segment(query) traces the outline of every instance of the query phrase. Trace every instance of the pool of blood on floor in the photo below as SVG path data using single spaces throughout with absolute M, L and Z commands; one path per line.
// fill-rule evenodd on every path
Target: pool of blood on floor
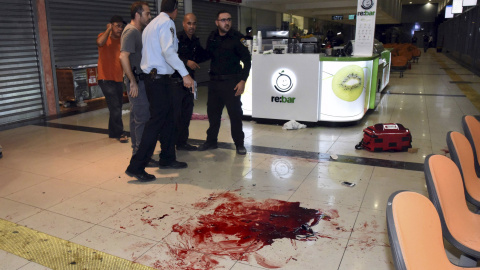
M 246 253 L 251 254 L 261 249 L 265 246 L 273 244 L 276 239 L 285 239 L 311 241 L 321 236 L 311 229 L 321 220 L 329 221 L 333 218 L 319 210 L 301 207 L 299 202 L 290 202 L 272 199 L 260 201 L 250 198 L 245 198 L 231 192 L 227 192 L 217 196 L 213 194 L 208 200 L 212 203 L 217 203 L 213 213 L 197 216 L 195 221 L 185 223 L 181 225 L 177 224 L 172 226 L 173 232 L 177 233 L 179 242 L 174 245 L 169 245 L 169 252 L 174 258 L 179 260 L 174 264 L 182 269 L 215 269 L 218 263 L 212 256 L 228 258 L 232 260 L 248 260 Z M 256 253 L 255 258 L 258 264 L 267 268 L 279 268 L 278 264 L 270 264 Z M 154 266 L 162 269 L 158 264 Z M 198 256 L 199 251 L 202 256 Z M 190 258 L 188 253 L 192 253 Z

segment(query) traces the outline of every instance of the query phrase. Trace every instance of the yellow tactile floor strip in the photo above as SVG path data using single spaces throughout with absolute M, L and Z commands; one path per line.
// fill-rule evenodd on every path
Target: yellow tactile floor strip
M 470 85 L 466 84 L 458 84 L 457 86 L 478 110 L 480 111 L 480 94 L 477 93 Z M 444 68 L 446 72 L 450 77 L 453 81 L 462 81 L 463 79 L 454 71 L 448 68 L 447 64 L 442 60 L 440 59 L 435 55 L 436 60 L 442 68 Z
M 2 219 L 0 219 L 0 249 L 16 255 L 49 268 L 62 270 L 67 269 L 113 269 L 117 270 L 129 269 L 133 270 L 154 269 L 124 259 L 61 239 Z

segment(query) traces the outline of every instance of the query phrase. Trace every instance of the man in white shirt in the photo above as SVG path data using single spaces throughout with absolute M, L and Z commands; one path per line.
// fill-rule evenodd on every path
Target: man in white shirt
M 173 102 L 173 91 L 171 75 L 177 70 L 182 77 L 184 86 L 193 90 L 194 82 L 177 53 L 178 47 L 178 43 L 174 21 L 178 13 L 178 4 L 177 0 L 163 0 L 161 6 L 161 13 L 147 25 L 142 34 L 142 42 L 143 44 L 141 66 L 145 79 L 144 81 L 147 95 L 150 105 L 150 118 L 145 127 L 139 147 L 136 154 L 131 157 L 130 164 L 125 172 L 129 176 L 137 178 L 140 181 L 152 181 L 156 179 L 154 175 L 147 173 L 145 169 L 154 151 L 158 138 L 160 139 L 161 149 L 159 163 L 159 167 L 163 169 L 171 168 L 176 169 L 187 168 L 187 163 L 177 161 L 175 151 L 175 134 Z

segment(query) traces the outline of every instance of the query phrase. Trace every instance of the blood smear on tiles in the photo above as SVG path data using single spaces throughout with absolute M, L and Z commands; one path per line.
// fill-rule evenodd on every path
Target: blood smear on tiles
M 301 207 L 299 202 L 289 202 L 271 199 L 260 201 L 250 198 L 244 198 L 233 193 L 228 192 L 220 195 L 215 194 L 214 200 L 219 203 L 212 214 L 199 215 L 196 222 L 186 223 L 182 225 L 176 224 L 172 226 L 173 232 L 178 233 L 177 239 L 179 243 L 169 247 L 169 252 L 173 259 L 170 263 L 170 267 L 177 269 L 216 269 L 220 268 L 215 258 L 223 257 L 227 259 L 248 261 L 248 254 L 252 254 L 259 265 L 266 268 L 278 268 L 291 261 L 275 262 L 270 261 L 256 253 L 265 246 L 274 244 L 275 240 L 284 239 L 290 239 L 293 245 L 294 240 L 309 241 L 314 241 L 319 238 L 331 238 L 312 231 L 311 227 L 315 226 L 320 220 L 329 221 L 333 218 L 316 209 L 309 209 Z M 167 269 L 165 264 L 160 269 Z M 338 218 L 338 211 L 334 215 Z

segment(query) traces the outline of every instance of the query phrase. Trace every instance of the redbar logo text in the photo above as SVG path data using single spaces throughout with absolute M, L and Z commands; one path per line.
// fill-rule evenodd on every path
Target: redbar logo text
M 277 96 L 272 96 L 271 98 L 271 102 L 282 103 L 294 103 L 296 98 L 294 97 L 289 97 L 279 96 L 281 97 Z
M 362 11 L 364 12 L 359 12 L 357 13 L 359 17 L 360 16 L 371 16 L 375 15 L 375 11 Z

